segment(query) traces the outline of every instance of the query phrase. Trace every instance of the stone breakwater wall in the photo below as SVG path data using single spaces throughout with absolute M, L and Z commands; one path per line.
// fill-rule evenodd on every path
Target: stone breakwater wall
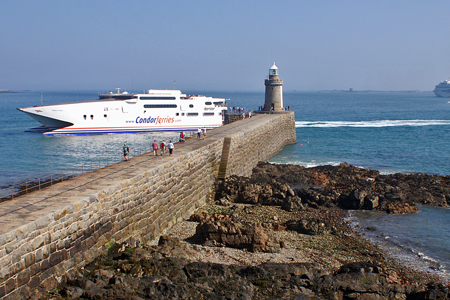
M 278 118 L 272 119 L 263 126 L 245 129 L 236 134 L 231 140 L 230 147 L 230 151 L 226 173 L 226 178 L 233 175 L 242 176 L 251 176 L 253 169 L 259 161 L 267 161 L 276 154 L 286 145 L 296 143 L 295 122 L 295 118 L 294 113 L 289 113 L 285 114 L 280 114 Z
M 132 246 L 148 242 L 156 238 L 179 221 L 188 218 L 194 210 L 206 203 L 219 170 L 226 137 L 230 142 L 230 151 L 227 163 L 227 175 L 249 175 L 258 161 L 267 160 L 287 144 L 296 143 L 294 113 L 274 115 L 255 126 L 237 130 L 198 149 L 173 158 L 171 161 L 150 169 L 111 188 L 102 190 L 94 195 L 78 201 L 72 205 L 60 208 L 35 221 L 0 235 L 0 299 L 25 299 L 39 292 L 51 290 L 66 279 L 73 279 L 80 275 L 80 270 L 86 265 L 105 252 L 113 242 L 127 242 Z

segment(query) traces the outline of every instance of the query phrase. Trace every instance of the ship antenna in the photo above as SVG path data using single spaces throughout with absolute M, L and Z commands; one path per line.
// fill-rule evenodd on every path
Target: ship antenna
M 43 105 L 43 92 L 41 89 L 41 95 L 40 102 L 41 100 L 41 105 Z
M 176 87 L 175 89 L 176 85 L 176 81 L 174 79 L 174 88 L 173 88 L 175 91 Z

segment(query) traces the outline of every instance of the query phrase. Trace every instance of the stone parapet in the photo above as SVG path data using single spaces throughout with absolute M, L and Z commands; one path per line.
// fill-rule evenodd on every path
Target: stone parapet
M 11 211 L 0 216 L 0 299 L 26 299 L 38 291 L 48 291 L 68 279 L 76 279 L 83 267 L 105 252 L 113 242 L 126 242 L 133 246 L 146 243 L 156 238 L 179 221 L 189 218 L 193 211 L 205 204 L 218 173 L 225 138 L 231 138 L 230 151 L 226 171 L 227 176 L 234 175 L 249 176 L 258 161 L 268 160 L 286 145 L 296 143 L 294 112 L 282 114 L 260 115 L 209 131 L 207 141 L 191 139 L 184 145 L 177 144 L 174 156 L 158 160 L 147 154 L 130 160 L 51 187 L 47 192 L 80 181 L 76 188 L 72 187 L 71 192 L 59 192 L 37 201 L 42 196 L 38 192 L 17 198 L 16 202 L 0 202 L 0 211 Z M 16 227 L 5 219 L 22 209 L 23 220 Z M 43 202 L 54 198 L 55 204 L 44 207 Z M 19 203 L 31 203 L 34 194 L 35 203 L 13 208 Z M 130 168 L 123 177 L 120 170 Z

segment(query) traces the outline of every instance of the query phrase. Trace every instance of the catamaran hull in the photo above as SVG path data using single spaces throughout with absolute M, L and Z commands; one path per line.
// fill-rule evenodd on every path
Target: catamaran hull
M 43 126 L 37 128 L 47 136 L 60 135 L 80 135 L 103 134 L 130 133 L 169 131 L 185 131 L 196 130 L 200 127 L 209 129 L 222 126 L 224 113 L 226 109 L 225 99 L 221 99 L 202 96 L 187 96 L 178 91 L 149 90 L 147 94 L 134 94 L 132 99 L 109 99 L 38 106 L 18 109 L 40 122 Z

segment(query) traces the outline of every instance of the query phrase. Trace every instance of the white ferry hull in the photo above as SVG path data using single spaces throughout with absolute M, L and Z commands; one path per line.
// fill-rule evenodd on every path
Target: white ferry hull
M 78 135 L 151 132 L 160 131 L 187 131 L 196 130 L 200 127 L 210 129 L 223 125 L 223 114 L 226 109 L 225 99 L 220 99 L 202 96 L 187 97 L 178 91 L 171 91 L 149 90 L 149 94 L 137 94 L 136 98 L 124 100 L 115 99 L 97 100 L 22 108 L 18 108 L 44 125 L 40 128 L 47 136 L 58 135 Z

